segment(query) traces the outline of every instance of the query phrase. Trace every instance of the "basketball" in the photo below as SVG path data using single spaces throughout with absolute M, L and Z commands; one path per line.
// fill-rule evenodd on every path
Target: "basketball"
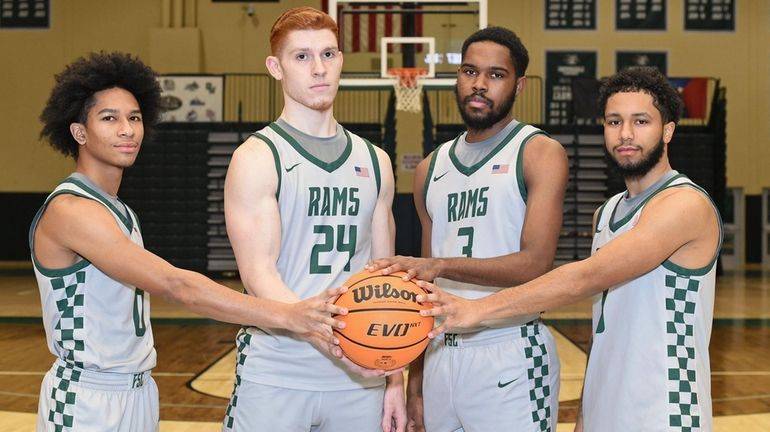
M 352 276 L 345 284 L 350 289 L 339 297 L 335 304 L 349 309 L 346 316 L 335 316 L 335 319 L 346 323 L 346 328 L 334 330 L 338 337 L 340 346 L 347 358 L 364 368 L 390 370 L 405 366 L 421 354 L 429 342 L 427 335 L 433 327 L 434 317 L 423 317 L 418 313 L 433 306 L 429 303 L 420 304 L 416 300 L 417 294 L 426 294 L 424 290 L 411 281 L 402 281 L 403 271 L 385 275 L 380 272 L 371 272 L 364 270 Z

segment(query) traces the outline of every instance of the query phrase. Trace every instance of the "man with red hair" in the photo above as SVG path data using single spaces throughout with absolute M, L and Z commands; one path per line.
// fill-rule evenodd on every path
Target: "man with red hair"
M 394 225 L 391 211 L 394 183 L 390 160 L 384 151 L 344 129 L 333 117 L 333 104 L 338 88 L 343 61 L 336 24 L 328 15 L 307 6 L 286 11 L 272 26 L 270 38 L 272 54 L 265 59 L 268 72 L 283 85 L 284 109 L 277 120 L 249 137 L 234 153 L 225 183 L 225 211 L 227 227 L 243 282 L 250 295 L 293 303 L 331 287 L 341 285 L 371 259 L 393 255 Z M 339 348 L 313 332 L 301 335 L 259 327 L 244 327 L 237 336 L 236 386 L 222 426 L 224 431 L 376 431 L 404 431 L 406 420 L 401 369 L 384 378 L 385 371 L 360 368 L 343 356 Z

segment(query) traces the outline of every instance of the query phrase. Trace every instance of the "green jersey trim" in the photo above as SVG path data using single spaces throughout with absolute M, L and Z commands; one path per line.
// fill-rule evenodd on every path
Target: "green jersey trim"
M 372 165 L 374 170 L 377 192 L 378 196 L 379 196 L 381 189 L 381 177 L 379 161 L 377 157 L 376 152 L 374 149 L 374 145 L 371 142 L 364 138 L 362 138 L 367 145 L 368 150 L 372 161 Z
M 138 216 L 137 215 L 130 207 L 126 206 L 126 208 L 131 215 L 133 220 L 136 225 L 136 226 L 140 233 L 142 232 L 142 231 Z
M 598 231 L 599 225 L 601 221 L 602 215 L 609 201 L 607 201 L 600 206 L 596 215 L 596 217 L 593 228 L 594 234 Z
M 263 141 L 269 148 L 273 155 L 274 162 L 278 180 L 277 185 L 276 193 L 275 194 L 277 200 L 280 195 L 282 176 L 281 170 L 280 157 L 276 147 L 272 141 L 265 136 L 257 132 L 250 134 L 253 136 Z
M 343 131 L 347 139 L 347 142 L 344 150 L 338 159 L 329 163 L 324 162 L 314 156 L 308 152 L 289 134 L 274 122 L 267 126 L 272 129 L 288 142 L 301 156 L 320 168 L 330 173 L 334 171 L 345 163 L 352 151 L 352 140 L 347 130 L 343 129 Z
M 441 144 L 428 156 L 431 158 L 427 174 L 425 180 L 423 188 L 423 195 L 422 199 L 424 208 L 427 209 L 427 197 L 429 186 L 431 182 L 431 177 L 434 171 L 435 166 L 437 158 L 437 154 L 441 147 L 445 144 Z
M 133 229 L 133 222 L 131 218 L 125 216 L 111 203 L 102 197 L 99 193 L 80 181 L 72 178 L 68 178 L 61 182 L 63 184 L 68 183 L 76 185 L 90 194 L 94 196 L 92 197 L 85 196 L 86 198 L 90 198 L 100 202 L 111 210 L 122 222 L 130 233 Z M 125 209 L 128 216 L 129 212 L 127 206 L 123 203 Z M 74 195 L 82 196 L 82 195 L 74 193 Z
M 517 156 L 516 173 L 517 184 L 522 198 L 526 205 L 528 195 L 525 181 L 523 171 L 523 157 L 524 149 L 527 144 L 534 136 L 542 134 L 548 136 L 542 131 L 538 130 L 533 132 L 522 140 Z
M 449 156 L 451 161 L 459 172 L 467 176 L 474 174 L 476 172 L 507 145 L 526 124 L 522 123 L 518 123 L 514 128 L 490 153 L 477 163 L 470 167 L 463 165 L 457 157 L 455 151 L 456 145 L 460 137 L 461 136 L 456 137 L 449 150 Z
M 63 190 L 54 193 L 48 198 L 44 204 L 38 211 L 33 220 L 29 233 L 29 243 L 33 265 L 43 275 L 49 277 L 60 277 L 72 274 L 90 265 L 92 263 L 84 258 L 80 261 L 67 267 L 56 269 L 48 268 L 42 265 L 37 259 L 35 255 L 34 244 L 34 233 L 37 227 L 38 223 L 49 203 L 51 199 L 59 195 L 68 194 L 90 199 L 94 199 L 84 194 L 68 190 Z
M 668 260 L 664 261 L 662 264 L 663 267 L 682 276 L 701 276 L 707 274 L 714 266 L 721 250 L 724 235 L 723 228 L 723 224 L 719 210 L 708 193 L 701 187 L 693 183 L 685 183 L 687 184 L 676 185 L 673 187 L 691 187 L 703 193 L 709 200 L 716 214 L 719 228 L 719 243 L 715 253 L 710 263 L 703 267 L 694 269 L 683 267 L 676 264 Z
M 608 225 L 611 231 L 616 231 L 631 220 L 638 211 L 648 202 L 660 192 L 665 189 L 674 181 L 681 178 L 686 178 L 685 174 L 677 174 L 667 181 L 640 203 L 622 219 L 616 222 L 613 222 L 614 216 L 618 206 L 617 205 L 613 208 Z
M 69 275 L 81 270 L 91 265 L 91 262 L 84 258 L 81 260 L 70 266 L 58 269 L 53 269 L 42 266 L 33 253 L 32 256 L 33 263 L 37 270 L 43 275 L 49 277 L 61 277 Z

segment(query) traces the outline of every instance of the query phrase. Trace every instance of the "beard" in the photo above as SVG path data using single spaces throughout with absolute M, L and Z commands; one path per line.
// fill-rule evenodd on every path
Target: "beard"
M 515 89 L 508 98 L 504 99 L 500 105 L 496 107 L 494 101 L 487 98 L 482 94 L 474 93 L 461 99 L 456 84 L 455 89 L 456 100 L 459 112 L 466 126 L 472 130 L 483 130 L 488 129 L 505 118 L 510 112 L 515 101 L 516 95 Z M 486 115 L 478 115 L 466 109 L 466 105 L 472 98 L 480 98 L 484 100 L 491 109 Z
M 615 158 L 606 147 L 604 147 L 605 157 L 609 168 L 620 175 L 626 180 L 635 180 L 643 177 L 653 168 L 659 163 L 663 156 L 665 144 L 661 138 L 657 145 L 643 158 L 637 162 L 623 164 L 619 162 Z

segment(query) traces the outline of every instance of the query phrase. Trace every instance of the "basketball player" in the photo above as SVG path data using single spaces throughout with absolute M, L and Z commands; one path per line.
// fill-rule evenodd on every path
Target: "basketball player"
M 434 330 L 434 334 L 453 328 L 475 328 L 481 323 L 554 308 L 593 295 L 593 338 L 583 389 L 582 418 L 578 419 L 577 431 L 655 431 L 712 430 L 709 353 L 708 349 L 713 315 L 716 263 L 721 244 L 722 227 L 718 211 L 706 193 L 686 177 L 671 168 L 668 158 L 668 146 L 681 113 L 682 103 L 677 92 L 657 70 L 630 69 L 611 76 L 600 89 L 600 107 L 604 114 L 604 134 L 609 161 L 624 175 L 627 190 L 609 199 L 595 212 L 592 257 L 565 265 L 531 282 L 473 302 L 454 296 L 427 283 L 420 283 L 435 292 L 426 297 L 436 305 L 431 314 L 446 316 L 444 323 Z
M 456 88 L 457 104 L 468 131 L 440 146 L 416 168 L 414 198 L 422 226 L 423 256 L 431 258 L 394 257 L 375 261 L 370 269 L 383 268 L 386 273 L 405 269 L 408 277 L 435 281 L 448 291 L 467 298 L 485 297 L 505 286 L 523 283 L 543 274 L 552 268 L 562 220 L 562 206 L 568 175 L 567 156 L 562 146 L 539 130 L 513 119 L 512 108 L 516 95 L 523 90 L 529 53 L 512 31 L 498 27 L 490 27 L 474 33 L 464 43 Z M 419 359 L 410 366 L 408 392 L 409 420 L 413 430 L 421 430 L 424 405 L 424 429 L 432 432 L 467 431 L 538 431 L 555 430 L 558 408 L 559 362 L 552 336 L 540 321 L 538 310 L 460 331 L 451 328 L 443 340 L 434 340 L 424 354 L 424 371 Z
M 76 171 L 56 187 L 35 217 L 30 230 L 30 248 L 41 297 L 44 324 L 50 350 L 57 359 L 42 381 L 36 431 L 157 431 L 159 427 L 158 391 L 150 372 L 157 362 L 150 319 L 150 293 L 217 320 L 279 328 L 298 333 L 319 332 L 329 345 L 331 316 L 338 308 L 326 302 L 345 290 L 336 288 L 303 302 L 282 303 L 240 294 L 197 273 L 176 268 L 144 249 L 136 215 L 117 196 L 124 169 L 134 164 L 145 134 L 158 121 L 160 92 L 154 72 L 138 60 L 124 53 L 101 53 L 79 58 L 56 77 L 56 84 L 41 116 L 44 126 L 41 134 L 55 149 L 76 160 Z
M 391 255 L 394 248 L 394 224 L 391 212 L 394 184 L 390 160 L 383 151 L 345 129 L 333 118 L 333 102 L 337 92 L 343 61 L 336 24 L 329 16 L 313 8 L 301 7 L 288 10 L 274 22 L 270 35 L 271 53 L 266 60 L 267 71 L 283 85 L 284 109 L 277 120 L 248 138 L 234 153 L 225 183 L 225 212 L 228 231 L 245 288 L 254 296 L 289 302 L 315 295 L 327 287 L 342 285 L 352 274 L 361 270 L 371 258 Z M 344 357 L 339 359 L 313 347 L 316 333 L 298 336 L 261 327 L 244 327 L 237 336 L 238 356 L 236 384 L 224 421 L 223 431 L 402 431 L 406 422 L 401 369 L 383 379 L 384 371 L 363 369 Z

